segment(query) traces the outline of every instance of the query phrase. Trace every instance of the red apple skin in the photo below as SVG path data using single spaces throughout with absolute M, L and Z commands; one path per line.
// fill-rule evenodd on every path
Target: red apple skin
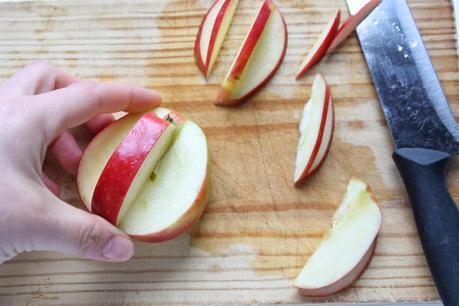
M 210 72 L 208 69 L 215 42 L 222 22 L 231 1 L 232 0 L 226 0 L 222 6 L 218 14 L 212 29 L 211 37 L 210 38 L 209 45 L 206 57 L 206 64 L 201 57 L 200 46 L 200 42 L 201 38 L 202 28 L 209 14 L 218 2 L 219 1 L 215 1 L 209 9 L 203 18 L 196 37 L 194 51 L 195 49 L 195 60 L 198 67 L 206 78 L 207 78 Z
M 323 156 L 322 159 L 314 170 L 309 173 L 303 178 L 294 183 L 294 187 L 300 187 L 306 178 L 313 175 L 317 172 L 324 162 L 329 152 L 334 134 L 335 121 L 335 117 L 333 114 L 332 129 L 332 130 L 331 134 L 327 147 L 326 151 Z M 330 111 L 334 112 L 334 107 L 332 103 L 332 110 Z
M 285 30 L 285 38 L 283 46 L 283 51 L 276 65 L 267 77 L 254 88 L 250 91 L 244 95 L 236 99 L 228 100 L 232 93 L 227 91 L 225 88 L 221 87 L 217 95 L 217 99 L 214 105 L 221 106 L 236 106 L 241 104 L 256 93 L 259 90 L 266 85 L 267 82 L 272 78 L 279 68 L 285 56 L 288 42 L 288 38 L 287 27 L 285 21 L 282 15 L 283 27 L 284 32 Z M 231 80 L 236 82 L 237 80 L 243 72 L 245 65 L 250 57 L 251 51 L 250 54 L 246 55 L 245 63 L 243 66 L 239 65 L 234 67 Z M 265 0 L 264 7 L 268 2 L 272 9 L 270 10 L 277 10 L 280 12 L 275 4 L 269 0 Z M 252 42 L 253 46 L 251 52 L 256 45 L 256 41 Z M 263 29 L 259 33 L 257 40 L 260 36 Z M 265 25 L 269 16 L 268 17 L 263 24 Z M 241 50 L 241 54 L 243 53 Z
M 209 47 L 207 51 L 207 57 L 205 65 L 206 69 L 206 73 L 205 76 L 207 77 L 210 72 L 209 70 L 209 66 L 215 43 L 222 22 L 224 18 L 230 3 L 231 3 L 231 0 L 226 0 L 222 6 L 221 9 L 218 14 L 213 27 L 210 39 L 210 43 Z
M 306 289 L 302 288 L 298 288 L 298 292 L 302 295 L 308 297 L 324 297 L 332 295 L 340 292 L 346 289 L 350 286 L 363 274 L 370 263 L 376 249 L 377 237 L 376 237 L 372 244 L 363 256 L 360 262 L 342 278 L 331 284 L 327 286 L 322 288 Z
M 194 53 L 195 61 L 199 69 L 205 77 L 206 76 L 207 76 L 206 68 L 202 58 L 201 57 L 200 45 L 202 29 L 204 25 L 205 21 L 208 16 L 209 12 L 214 8 L 218 1 L 214 1 L 214 2 L 203 17 L 200 25 L 198 31 L 195 42 L 194 51 Z
M 382 0 L 370 0 L 355 14 L 348 17 L 339 28 L 334 37 L 326 53 L 329 54 L 344 41 L 366 17 L 380 4 Z M 342 35 L 346 29 L 351 26 L 353 27 L 352 31 L 348 34 L 342 37 Z M 356 20 L 360 20 L 356 24 L 352 25 Z
M 208 165 L 205 179 L 205 183 L 201 187 L 201 189 L 195 201 L 189 209 L 172 225 L 168 227 L 161 231 L 152 234 L 140 235 L 129 235 L 131 238 L 142 241 L 147 242 L 161 242 L 169 240 L 174 238 L 180 235 L 186 231 L 199 220 L 205 210 L 208 197 L 210 190 L 209 165 Z
M 207 13 L 204 17 L 203 21 L 200 26 L 198 30 L 197 36 L 195 42 L 194 50 L 194 54 L 195 62 L 201 72 L 204 76 L 207 76 L 205 66 L 200 55 L 201 54 L 200 50 L 200 46 L 199 43 L 201 39 L 201 34 L 204 21 L 207 16 Z
M 309 171 L 313 164 L 321 145 L 322 140 L 326 122 L 328 114 L 329 103 L 332 103 L 331 99 L 330 88 L 328 84 L 325 80 L 326 86 L 326 91 L 325 98 L 329 102 L 324 103 L 323 114 L 325 114 L 322 120 L 318 136 L 318 139 L 314 146 L 314 148 L 310 158 L 302 174 L 298 180 L 294 184 L 295 188 L 296 187 L 300 186 L 303 181 L 308 177 L 317 171 L 320 167 L 328 153 L 333 135 L 334 127 L 334 117 L 333 115 L 332 131 L 332 135 L 331 135 L 327 150 L 318 166 L 313 171 L 309 173 Z M 333 110 L 333 106 L 331 111 L 333 114 L 334 108 Z
M 146 113 L 138 120 L 127 135 L 121 142 L 112 154 L 101 174 L 95 188 L 91 205 L 91 211 L 96 214 L 104 218 L 111 223 L 116 225 L 118 215 L 126 195 L 134 178 L 144 161 L 156 142 L 169 125 L 166 121 L 162 120 L 153 113 Z M 145 140 L 139 143 L 138 139 Z
M 310 69 L 322 59 L 331 43 L 336 34 L 338 30 L 340 19 L 341 13 L 339 9 L 335 14 L 333 18 L 333 23 L 329 31 L 320 47 L 316 52 L 314 56 L 311 59 L 306 66 L 304 66 L 302 70 L 296 75 L 295 79 L 298 80 L 303 76 L 304 76 L 309 69 Z

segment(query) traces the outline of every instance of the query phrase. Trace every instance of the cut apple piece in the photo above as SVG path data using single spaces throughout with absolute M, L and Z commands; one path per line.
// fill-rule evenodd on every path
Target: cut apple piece
M 308 70 L 321 60 L 327 50 L 337 31 L 339 25 L 340 19 L 340 10 L 337 10 L 333 17 L 327 24 L 325 28 L 316 41 L 307 55 L 302 64 L 301 67 L 296 76 L 296 80 L 300 79 Z
M 159 118 L 153 113 L 147 113 L 138 120 L 131 130 L 114 151 L 105 166 L 97 182 L 92 199 L 91 207 L 91 211 L 101 216 L 113 224 L 117 224 L 127 211 L 147 178 L 172 141 L 174 133 L 175 126 Z
M 334 111 L 329 86 L 319 73 L 314 80 L 309 101 L 305 105 L 301 121 L 299 127 L 300 136 L 297 148 L 294 176 L 294 182 L 297 187 L 303 180 L 317 170 L 324 160 L 328 152 L 332 140 L 334 124 Z
M 90 212 L 94 212 L 91 202 L 98 183 L 107 163 L 117 148 L 138 124 L 139 120 L 149 114 L 154 116 L 154 112 L 168 121 L 179 122 L 175 130 L 171 129 L 173 137 L 164 146 L 164 155 L 155 163 L 149 163 L 148 170 L 143 172 L 141 178 L 137 175 L 134 179 L 139 181 L 137 192 L 133 197 L 132 203 L 125 207 L 124 201 L 122 205 L 123 214 L 118 214 L 116 225 L 129 235 L 137 239 L 151 242 L 169 240 L 182 233 L 198 220 L 205 208 L 209 186 L 207 141 L 203 131 L 194 123 L 188 120 L 182 115 L 163 108 L 156 108 L 153 113 L 149 112 L 142 115 L 136 114 L 130 114 L 111 124 L 97 135 L 86 149 L 80 162 L 77 178 L 78 188 L 81 199 Z M 162 149 L 159 143 L 152 147 L 156 150 Z M 137 139 L 144 141 L 149 137 L 142 136 Z M 111 183 L 117 185 L 117 180 Z
M 366 17 L 380 4 L 382 0 L 370 0 L 357 11 L 357 13 L 353 14 L 347 18 L 343 24 L 339 28 L 328 49 L 326 53 L 330 53 L 347 38 Z
M 217 96 L 216 105 L 228 106 L 238 104 L 242 102 L 256 92 L 268 82 L 279 68 L 286 51 L 287 43 L 287 30 L 285 22 L 281 13 L 272 1 L 264 0 L 250 29 L 226 77 L 221 86 Z
M 207 165 L 208 157 L 206 139 L 201 129 L 194 122 L 186 121 L 181 128 L 176 139 L 152 174 L 151 180 L 146 182 L 135 203 L 120 224 L 120 228 L 132 236 L 149 240 L 159 241 L 166 237 L 170 237 L 188 227 L 200 216 L 204 208 L 202 201 L 206 200 L 207 182 Z
M 343 200 L 333 217 L 331 227 L 324 236 L 319 246 L 308 260 L 303 269 L 294 282 L 300 293 L 306 296 L 324 296 L 333 294 L 348 287 L 361 275 L 371 260 L 375 248 L 377 235 L 382 223 L 382 217 L 381 210 L 375 202 L 365 183 L 359 180 L 352 179 L 349 184 Z
M 217 57 L 229 28 L 238 4 L 239 0 L 216 0 L 207 12 L 203 19 L 199 28 L 195 43 L 195 48 L 194 50 L 196 63 L 206 79 L 211 72 Z

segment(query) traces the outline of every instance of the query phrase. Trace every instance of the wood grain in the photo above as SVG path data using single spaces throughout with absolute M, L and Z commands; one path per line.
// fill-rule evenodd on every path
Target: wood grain
M 200 124 L 208 135 L 212 160 L 212 191 L 205 215 L 191 231 L 175 240 L 159 244 L 136 243 L 135 257 L 127 263 L 115 264 L 91 262 L 53 253 L 24 254 L 0 266 L 0 305 L 72 305 L 119 304 L 136 305 L 268 303 L 339 302 L 388 302 L 437 300 L 438 296 L 420 246 L 408 201 L 398 174 L 391 160 L 392 143 L 357 40 L 354 35 L 334 54 L 326 58 L 301 81 L 293 81 L 302 58 L 335 9 L 340 7 L 347 16 L 344 0 L 277 0 L 288 26 L 289 40 L 286 58 L 279 71 L 269 85 L 242 107 L 230 109 L 214 107 L 217 88 L 224 76 L 256 11 L 259 1 L 242 1 L 213 73 L 207 82 L 201 77 L 193 59 L 193 43 L 200 20 L 211 1 L 192 0 L 148 1 L 144 0 L 58 1 L 49 0 L 19 2 L 0 0 L 0 82 L 28 63 L 38 59 L 48 60 L 82 78 L 104 80 L 127 79 L 162 92 L 166 106 L 184 113 Z M 317 245 L 352 175 L 358 177 L 370 184 L 383 210 L 384 222 L 375 255 L 367 271 L 349 290 L 327 299 L 307 299 L 300 297 L 292 286 L 293 280 Z M 330 153 L 321 170 L 301 188 L 292 188 L 292 181 L 298 122 L 315 73 L 320 71 L 329 82 L 336 110 L 336 130 Z M 440 79 L 453 109 L 459 111 L 459 78 L 452 7 L 448 0 L 412 0 L 410 4 Z M 63 199 L 74 205 L 81 206 L 76 196 L 74 179 L 63 172 L 51 158 L 44 167 L 63 187 Z M 453 198 L 459 200 L 459 161 L 453 160 L 448 178 Z M 82 146 L 86 144 L 90 136 L 86 130 L 75 130 Z

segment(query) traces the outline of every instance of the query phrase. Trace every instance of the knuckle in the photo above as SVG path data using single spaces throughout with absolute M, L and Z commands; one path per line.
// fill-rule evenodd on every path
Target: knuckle
M 101 247 L 104 241 L 103 234 L 103 230 L 101 226 L 96 222 L 95 218 L 90 218 L 90 221 L 83 222 L 80 226 L 78 234 L 78 247 L 79 251 L 83 254 L 87 254 L 92 251 Z

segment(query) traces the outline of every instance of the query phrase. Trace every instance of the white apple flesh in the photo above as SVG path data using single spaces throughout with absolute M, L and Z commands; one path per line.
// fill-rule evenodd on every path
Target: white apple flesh
M 325 28 L 320 35 L 308 53 L 301 66 L 296 76 L 297 80 L 301 78 L 306 72 L 322 59 L 326 52 L 336 33 L 337 32 L 340 20 L 340 12 L 341 11 L 337 10 L 330 21 L 327 24 Z
M 270 0 L 264 0 L 250 29 L 218 92 L 216 105 L 227 106 L 238 104 L 243 102 L 249 97 L 254 94 L 268 82 L 279 68 L 286 51 L 287 43 L 287 30 L 285 22 L 281 13 L 275 4 Z
M 314 80 L 309 101 L 305 105 L 301 121 L 299 127 L 300 136 L 296 156 L 294 176 L 294 184 L 297 186 L 306 178 L 319 168 L 327 155 L 332 140 L 334 125 L 334 111 L 329 86 L 319 73 Z
M 306 296 L 324 296 L 336 293 L 350 286 L 364 271 L 371 259 L 375 248 L 377 235 L 382 223 L 382 214 L 366 184 L 360 180 L 352 179 L 349 184 L 342 202 L 333 216 L 331 226 L 324 236 L 319 246 L 309 258 L 303 269 L 294 282 L 300 293 Z
M 209 178 L 208 167 L 209 162 L 206 137 L 201 129 L 194 123 L 186 119 L 181 115 L 159 107 L 153 111 L 161 117 L 167 116 L 179 123 L 174 138 L 166 148 L 163 157 L 153 165 L 152 170 L 148 172 L 147 178 L 143 180 L 130 206 L 118 221 L 117 226 L 136 239 L 153 242 L 171 239 L 182 233 L 198 220 L 205 208 L 209 187 L 208 182 Z M 108 161 L 119 144 L 142 116 L 138 114 L 130 114 L 110 125 L 98 134 L 89 145 L 85 151 L 81 160 L 77 177 L 78 189 L 81 199 L 89 211 L 92 211 L 91 200 L 95 191 L 95 187 Z M 148 169 L 152 169 L 150 164 Z
M 211 71 L 216 61 L 217 57 L 229 28 L 238 4 L 239 0 L 216 0 L 204 16 L 199 28 L 195 43 L 195 59 L 198 66 L 203 74 L 207 78 Z
M 370 0 L 364 5 L 362 7 L 357 13 L 348 17 L 345 21 L 340 27 L 337 32 L 327 51 L 328 54 L 333 51 L 337 47 L 352 33 L 353 33 L 356 28 L 375 8 L 380 4 L 382 0 Z

